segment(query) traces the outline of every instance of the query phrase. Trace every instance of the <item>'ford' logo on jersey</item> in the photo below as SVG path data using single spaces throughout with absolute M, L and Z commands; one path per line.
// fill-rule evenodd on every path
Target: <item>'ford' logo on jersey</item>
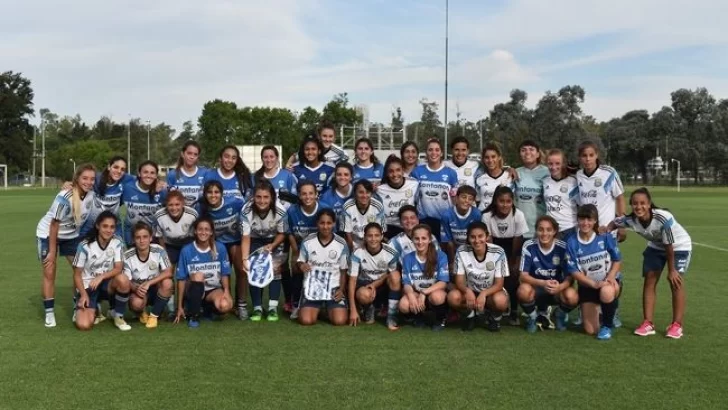
M 433 191 L 425 191 L 425 194 L 430 197 L 437 197 L 439 194 L 437 192 Z
M 597 264 L 589 267 L 588 270 L 592 272 L 597 271 L 603 268 L 601 264 Z
M 519 195 L 519 199 L 521 200 L 528 201 L 533 199 L 534 198 L 530 195 Z

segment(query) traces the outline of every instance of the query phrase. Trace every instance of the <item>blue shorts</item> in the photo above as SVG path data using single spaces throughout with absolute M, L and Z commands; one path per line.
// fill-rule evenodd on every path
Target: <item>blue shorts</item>
M 57 239 L 57 255 L 64 256 L 75 256 L 78 246 L 82 240 L 80 236 L 73 239 Z M 39 261 L 43 261 L 50 251 L 48 238 L 37 238 L 37 254 Z
M 667 258 L 666 251 L 655 249 L 656 248 L 647 247 L 643 253 L 643 277 L 645 277 L 648 272 L 662 272 L 667 262 Z M 675 268 L 681 276 L 686 274 L 689 267 L 691 256 L 691 251 L 674 251 L 674 262 Z
M 100 285 L 94 290 L 89 289 L 91 288 L 86 288 L 86 292 L 89 300 L 88 305 L 88 309 L 96 309 L 100 301 L 105 300 L 110 300 L 108 290 L 110 279 L 105 279 L 107 280 L 102 281 Z M 80 293 L 76 290 L 74 298 L 74 304 L 75 306 L 80 297 Z
M 313 301 L 304 299 L 302 305 L 301 303 L 301 308 L 312 308 L 321 309 L 325 307 L 328 311 L 329 310 L 340 308 L 347 308 L 348 304 L 345 296 L 341 301 L 337 302 L 333 300 L 321 301 Z

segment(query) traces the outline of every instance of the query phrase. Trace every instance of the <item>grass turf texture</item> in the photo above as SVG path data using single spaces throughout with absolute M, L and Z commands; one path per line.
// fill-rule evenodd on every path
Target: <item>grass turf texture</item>
M 667 188 L 654 190 L 654 201 L 674 212 L 696 242 L 725 250 L 696 245 L 686 281 L 688 296 L 684 338 L 670 341 L 662 335 L 671 318 L 670 291 L 664 276 L 659 286 L 656 316 L 657 336 L 642 338 L 630 334 L 641 319 L 641 254 L 646 242 L 632 233 L 622 246 L 625 262 L 625 284 L 620 313 L 625 327 L 616 331 L 612 341 L 600 342 L 575 330 L 527 334 L 523 329 L 506 327 L 497 335 L 481 329 L 465 334 L 455 325 L 440 333 L 406 327 L 392 334 L 382 325 L 335 328 L 325 323 L 307 329 L 284 319 L 277 323 L 240 322 L 231 317 L 221 322 L 205 322 L 196 330 L 162 321 L 156 330 L 148 330 L 135 321 L 130 332 L 121 333 L 108 320 L 89 332 L 76 331 L 71 321 L 71 270 L 65 261 L 59 260 L 56 303 L 57 329 L 43 328 L 40 290 L 41 268 L 36 258 L 35 225 L 49 206 L 55 192 L 48 190 L 12 190 L 0 194 L 0 408 L 114 408 L 137 409 L 160 408 L 194 409 L 259 408 L 466 408 L 724 408 L 728 402 L 725 367 L 728 362 L 728 337 L 725 330 L 728 246 L 727 189 L 686 189 L 681 194 Z

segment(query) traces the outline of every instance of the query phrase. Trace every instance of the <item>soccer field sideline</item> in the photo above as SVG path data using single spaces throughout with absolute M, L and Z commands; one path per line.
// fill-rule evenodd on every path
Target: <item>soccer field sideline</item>
M 506 328 L 498 335 L 479 330 L 465 335 L 454 325 L 441 334 L 405 327 L 393 334 L 380 325 L 336 329 L 324 324 L 307 329 L 285 320 L 278 323 L 240 323 L 231 318 L 215 323 L 206 322 L 195 331 L 165 323 L 151 332 L 132 322 L 133 330 L 124 335 L 111 326 L 102 325 L 87 334 L 76 331 L 70 321 L 70 270 L 65 262 L 58 263 L 59 327 L 48 331 L 42 325 L 39 290 L 40 267 L 35 257 L 35 225 L 56 191 L 0 191 L 0 219 L 5 232 L 0 239 L 0 290 L 3 326 L 0 330 L 0 408 L 75 408 L 90 406 L 109 408 L 148 408 L 150 403 L 181 408 L 308 408 L 332 405 L 356 408 L 425 408 L 491 406 L 510 408 L 570 408 L 588 406 L 594 408 L 652 407 L 669 408 L 721 408 L 728 400 L 723 384 L 728 342 L 720 318 L 726 317 L 726 274 L 724 249 L 728 244 L 722 232 L 728 221 L 721 211 L 728 203 L 723 189 L 712 193 L 701 189 L 693 193 L 658 190 L 655 195 L 656 204 L 670 208 L 702 247 L 697 247 L 687 279 L 688 301 L 685 337 L 677 342 L 658 336 L 643 339 L 629 334 L 641 317 L 640 255 L 645 241 L 632 234 L 623 246 L 626 267 L 622 314 L 626 327 L 616 332 L 614 340 L 603 344 L 578 332 L 526 334 L 522 329 Z M 670 315 L 669 291 L 664 280 L 658 288 L 657 329 L 662 333 Z

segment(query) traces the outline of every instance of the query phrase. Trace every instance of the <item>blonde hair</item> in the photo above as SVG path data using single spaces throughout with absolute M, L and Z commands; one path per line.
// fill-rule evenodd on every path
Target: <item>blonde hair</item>
M 92 164 L 83 164 L 76 169 L 72 181 L 72 192 L 71 203 L 74 220 L 77 226 L 81 223 L 82 211 L 82 195 L 83 193 L 79 184 L 80 176 L 86 171 L 93 171 L 95 179 L 96 167 Z

